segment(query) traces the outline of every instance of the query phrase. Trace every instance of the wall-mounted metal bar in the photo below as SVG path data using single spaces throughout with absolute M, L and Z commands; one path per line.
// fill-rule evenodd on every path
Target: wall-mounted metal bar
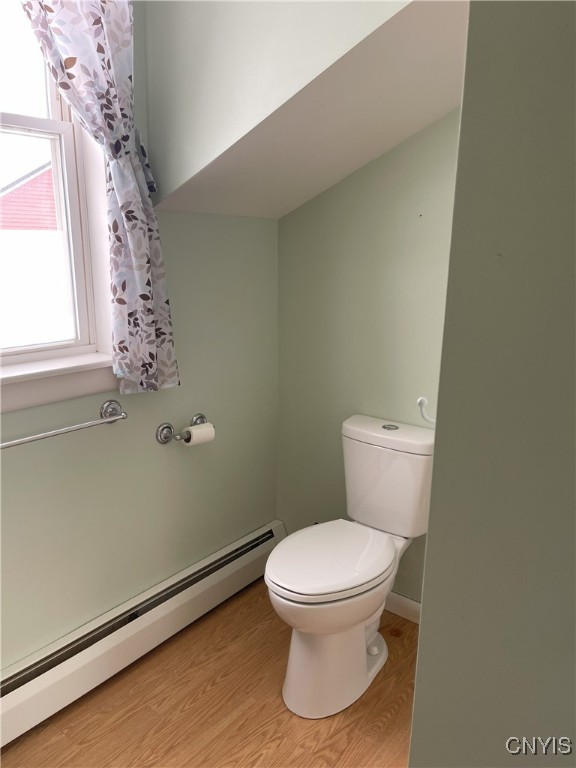
M 123 420 L 128 417 L 127 413 L 123 411 L 119 403 L 114 400 L 104 402 L 100 410 L 100 418 L 95 420 L 34 435 L 5 442 L 0 445 L 0 449 L 17 446 L 67 433 L 84 429 L 89 427 L 113 423 L 119 420 Z

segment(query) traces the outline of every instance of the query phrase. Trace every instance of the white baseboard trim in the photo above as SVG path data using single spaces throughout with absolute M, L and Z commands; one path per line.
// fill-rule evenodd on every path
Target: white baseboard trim
M 386 601 L 385 610 L 402 617 L 415 623 L 420 623 L 421 604 L 411 599 L 397 593 L 391 592 Z
M 222 602 L 263 575 L 267 558 L 274 545 L 286 535 L 283 524 L 277 519 L 269 524 L 238 541 L 120 607 L 123 608 L 172 584 L 181 577 L 212 563 L 240 545 L 269 530 L 274 534 L 273 538 L 162 603 L 90 646 L 4 695 L 1 700 L 1 746 L 5 745 L 97 686 L 136 660 Z

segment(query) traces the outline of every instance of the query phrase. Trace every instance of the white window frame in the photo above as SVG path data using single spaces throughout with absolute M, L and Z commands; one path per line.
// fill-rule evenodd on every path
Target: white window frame
M 73 341 L 3 351 L 0 356 L 1 411 L 9 411 L 117 389 L 118 383 L 112 372 L 107 223 L 104 165 L 102 150 L 72 116 L 69 109 L 61 100 L 54 84 L 48 83 L 48 90 L 52 117 L 48 119 L 2 113 L 2 124 L 23 132 L 38 132 L 58 138 L 66 199 L 65 203 L 74 270 L 74 277 L 79 329 L 79 338 Z
M 2 127 L 20 135 L 25 134 L 53 140 L 52 149 L 52 171 L 55 178 L 54 187 L 60 198 L 56 207 L 62 212 L 68 237 L 69 254 L 72 264 L 72 279 L 76 310 L 78 338 L 59 342 L 52 342 L 0 350 L 0 354 L 3 364 L 32 361 L 62 355 L 87 353 L 96 351 L 94 326 L 93 293 L 91 289 L 91 273 L 88 243 L 84 242 L 77 178 L 73 125 L 69 122 L 3 113 L 1 121 Z

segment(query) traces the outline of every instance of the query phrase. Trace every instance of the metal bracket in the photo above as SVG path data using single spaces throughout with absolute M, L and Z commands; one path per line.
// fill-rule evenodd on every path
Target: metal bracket
M 156 433 L 156 440 L 161 444 L 166 444 L 170 442 L 174 437 L 175 431 L 173 427 L 170 423 L 163 423 L 157 428 Z
M 102 419 L 104 419 L 121 416 L 122 412 L 122 408 L 118 401 L 112 400 L 108 400 L 103 403 L 100 410 L 100 415 Z

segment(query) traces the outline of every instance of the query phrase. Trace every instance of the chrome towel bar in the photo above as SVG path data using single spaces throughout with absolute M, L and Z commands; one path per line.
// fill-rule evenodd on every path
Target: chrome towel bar
M 121 405 L 116 400 L 110 400 L 103 403 L 100 410 L 100 418 L 95 420 L 34 435 L 5 442 L 0 445 L 0 449 L 12 447 L 83 429 L 104 424 L 109 424 L 117 421 L 126 419 L 128 416 L 126 412 L 122 411 Z

